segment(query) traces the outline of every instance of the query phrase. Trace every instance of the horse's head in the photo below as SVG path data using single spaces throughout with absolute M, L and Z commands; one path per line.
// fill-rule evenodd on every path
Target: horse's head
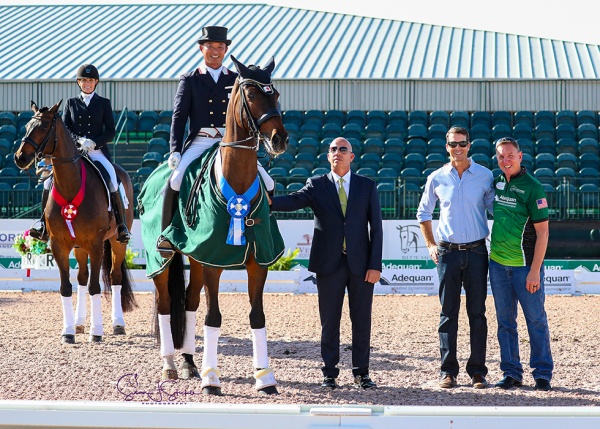
M 50 108 L 46 107 L 39 109 L 35 102 L 31 101 L 31 107 L 34 113 L 34 115 L 26 125 L 26 133 L 22 140 L 20 145 L 14 156 L 15 163 L 19 169 L 28 169 L 36 159 L 36 156 L 42 156 L 42 154 L 50 154 L 56 149 L 57 131 L 56 123 L 58 118 L 57 112 L 62 100 Z
M 248 131 L 250 135 L 258 138 L 264 142 L 266 150 L 271 154 L 276 155 L 285 152 L 288 140 L 288 134 L 283 125 L 281 113 L 278 102 L 279 94 L 272 83 L 271 74 L 275 66 L 273 56 L 264 68 L 252 65 L 246 66 L 231 56 L 239 75 L 232 97 L 239 95 L 239 100 L 231 100 L 239 105 L 239 116 L 236 112 L 236 122 Z

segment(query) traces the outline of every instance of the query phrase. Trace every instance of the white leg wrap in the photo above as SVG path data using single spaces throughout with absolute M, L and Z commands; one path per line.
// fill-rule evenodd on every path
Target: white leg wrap
M 90 334 L 97 336 L 103 336 L 103 327 L 101 305 L 101 294 L 99 293 L 95 295 L 90 295 L 91 309 L 91 327 Z
M 218 368 L 217 359 L 217 349 L 218 341 L 220 334 L 220 328 L 211 327 L 204 325 L 204 350 L 202 364 L 203 371 L 208 368 Z
M 75 315 L 75 324 L 79 326 L 84 326 L 86 322 L 87 312 L 87 305 L 88 285 L 78 285 L 77 296 L 76 308 Z
M 193 355 L 195 353 L 196 345 L 196 311 L 186 311 L 186 329 L 185 329 L 183 345 L 179 352 Z
M 73 312 L 73 303 L 72 296 L 68 297 L 61 297 L 63 313 L 63 326 L 62 335 L 68 334 L 69 335 L 75 335 L 75 324 Z
M 163 358 L 174 355 L 175 351 L 173 341 L 171 330 L 171 326 L 170 322 L 171 316 L 169 315 L 160 315 L 159 313 L 158 317 L 161 348 L 160 352 Z
M 163 356 L 163 370 L 176 370 L 176 368 L 174 360 L 174 355 L 169 355 L 167 356 Z
M 215 368 L 204 368 L 201 374 L 201 388 L 209 386 L 217 387 L 221 387 L 219 376 L 221 375 L 219 370 Z
M 125 324 L 122 307 L 121 298 L 121 291 L 122 285 L 111 285 L 112 295 L 112 309 L 111 314 L 113 326 L 125 326 Z
M 266 328 L 259 329 L 252 329 L 253 355 L 253 362 L 254 368 L 268 368 L 269 366 L 267 346 L 266 332 Z
M 274 181 L 269 175 L 264 168 L 260 162 L 258 162 L 258 172 L 259 172 L 264 183 L 267 191 L 271 191 L 273 190 L 275 185 Z
M 265 368 L 255 372 L 254 376 L 256 380 L 255 385 L 255 389 L 258 390 L 271 386 L 275 386 L 277 383 L 274 376 L 273 371 L 269 368 Z

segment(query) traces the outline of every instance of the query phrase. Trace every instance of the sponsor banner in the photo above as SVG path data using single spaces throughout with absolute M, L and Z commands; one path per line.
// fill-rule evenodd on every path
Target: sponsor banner
M 36 269 L 41 270 L 58 269 L 52 254 L 36 254 L 28 253 L 21 257 L 21 269 Z
M 427 295 L 437 294 L 439 286 L 438 274 L 436 269 L 384 269 L 379 283 L 375 285 L 374 292 L 377 294 L 429 294 Z

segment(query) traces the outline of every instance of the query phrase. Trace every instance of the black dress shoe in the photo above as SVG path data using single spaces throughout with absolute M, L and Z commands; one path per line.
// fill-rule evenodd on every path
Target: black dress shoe
M 367 389 L 372 388 L 376 388 L 377 386 L 370 378 L 368 374 L 365 374 L 361 375 L 356 375 L 354 379 L 354 383 L 355 387 L 360 388 Z
M 552 390 L 552 388 L 549 380 L 539 378 L 535 380 L 535 390 L 544 391 L 548 391 Z
M 324 377 L 323 382 L 321 385 L 321 388 L 326 389 L 328 389 L 327 388 L 332 390 L 340 386 L 338 385 L 335 377 Z
M 506 376 L 498 382 L 495 386 L 496 387 L 504 389 L 509 389 L 513 387 L 523 386 L 522 385 L 522 381 L 520 381 L 516 379 L 509 376 Z

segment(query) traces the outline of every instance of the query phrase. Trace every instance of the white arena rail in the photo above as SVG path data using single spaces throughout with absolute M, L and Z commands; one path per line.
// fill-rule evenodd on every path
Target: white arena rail
M 323 429 L 327 428 L 380 429 L 399 428 L 422 429 L 501 429 L 512 428 L 545 429 L 575 428 L 582 429 L 597 429 L 600 425 L 600 409 L 596 407 L 478 407 L 370 406 L 248 405 L 213 404 L 172 404 L 168 405 L 120 402 L 0 401 L 0 429 L 16 428 L 31 429 L 55 427 L 60 428 L 109 428 L 113 429 L 140 428 L 151 428 L 262 429 Z

